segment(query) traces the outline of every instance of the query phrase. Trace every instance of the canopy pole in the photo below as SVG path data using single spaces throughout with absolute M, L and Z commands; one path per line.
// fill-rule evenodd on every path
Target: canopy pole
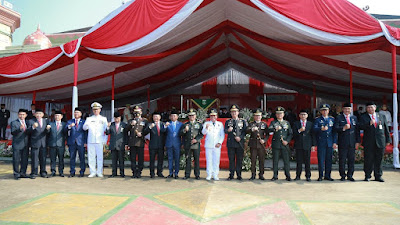
M 397 121 L 398 115 L 398 111 L 397 90 L 397 78 L 396 57 L 396 46 L 392 45 L 391 44 L 392 62 L 392 68 L 393 88 L 393 166 L 396 168 L 400 168 L 399 157 L 398 140 L 399 142 L 398 135 L 398 119 Z
M 147 107 L 150 111 L 150 86 L 148 86 L 147 89 Z
M 187 108 L 186 106 L 187 110 L 188 112 L 190 108 L 189 107 L 189 99 L 187 99 L 186 104 Z
M 268 94 L 264 93 L 264 102 L 263 100 L 264 106 L 264 110 L 267 111 L 267 95 Z
M 350 87 L 350 97 L 351 111 L 351 115 L 353 115 L 353 110 L 354 112 L 353 105 L 353 76 L 352 65 L 349 65 L 349 73 L 350 79 L 349 77 Z
M 183 95 L 179 96 L 181 97 L 180 105 L 181 103 L 180 108 L 180 112 L 183 113 Z
M 316 103 L 317 105 L 316 96 L 316 86 L 314 82 L 313 83 L 313 116 L 315 119 L 316 115 L 316 110 L 317 108 Z
M 111 96 L 112 94 L 111 99 L 111 121 L 114 122 L 114 118 L 115 106 L 115 100 L 114 102 L 115 96 L 115 70 L 112 74 L 112 91 Z
M 32 104 L 35 104 L 36 102 L 36 91 L 34 91 L 33 94 L 32 100 Z
M 263 104 L 264 100 L 262 98 L 261 100 L 260 103 L 261 101 L 261 106 L 260 107 L 263 112 L 264 110 L 264 102 Z
M 77 106 L 78 108 L 78 90 L 77 86 L 78 74 L 78 52 L 74 57 L 74 83 L 72 97 L 72 118 L 74 118 L 74 111 Z

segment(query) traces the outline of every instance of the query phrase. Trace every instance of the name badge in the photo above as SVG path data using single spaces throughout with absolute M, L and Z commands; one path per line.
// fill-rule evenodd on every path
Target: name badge
M 140 126 L 144 126 L 145 124 L 146 123 L 142 122 L 141 121 Z
M 194 127 L 195 129 L 199 129 L 199 127 L 200 129 L 199 124 L 195 124 Z
M 331 119 L 329 122 L 329 126 L 332 127 L 333 125 L 333 121 Z

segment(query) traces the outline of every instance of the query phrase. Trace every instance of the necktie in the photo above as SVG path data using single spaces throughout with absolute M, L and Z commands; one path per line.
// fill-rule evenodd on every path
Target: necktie
M 42 119 L 40 119 L 39 122 L 40 127 L 42 127 Z
M 76 119 L 75 121 L 76 123 L 75 122 L 75 127 L 78 128 L 79 120 Z
M 305 127 L 306 126 L 304 121 L 302 121 L 302 127 Z
M 116 132 L 119 133 L 119 129 L 117 128 L 119 128 L 119 124 L 115 124 L 116 126 Z
M 173 124 L 173 129 L 175 132 L 176 125 L 174 121 Z
M 25 131 L 26 129 L 25 121 L 23 119 L 21 122 L 23 126 L 23 130 Z
M 347 114 L 346 119 L 348 124 L 351 125 L 350 120 L 348 115 Z
M 61 123 L 57 122 L 57 132 L 59 130 L 60 124 Z
M 213 122 L 213 126 L 215 126 L 215 122 Z
M 376 129 L 377 123 L 376 121 L 374 115 L 372 115 L 372 119 L 375 120 L 374 128 L 375 127 Z
M 156 124 L 158 136 L 160 136 L 160 134 L 159 123 L 157 122 Z

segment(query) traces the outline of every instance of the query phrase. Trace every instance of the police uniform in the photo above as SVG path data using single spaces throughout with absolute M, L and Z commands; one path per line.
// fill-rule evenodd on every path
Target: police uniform
M 228 180 L 234 179 L 235 170 L 236 171 L 237 177 L 240 181 L 242 179 L 241 175 L 243 158 L 244 152 L 244 144 L 247 126 L 247 121 L 239 118 L 237 119 L 230 119 L 225 122 L 225 132 L 227 135 L 227 143 L 229 162 L 229 168 L 230 174 Z M 230 111 L 239 111 L 239 107 L 236 105 L 232 105 Z M 239 143 L 235 138 L 240 137 Z M 232 128 L 232 131 L 229 131 L 229 128 Z
M 265 147 L 266 142 L 267 143 L 269 135 L 268 132 L 268 125 L 262 121 L 258 122 L 254 121 L 255 122 L 251 122 L 247 128 L 247 132 L 251 135 L 248 144 L 250 148 L 251 156 L 251 169 L 252 175 L 250 180 L 254 180 L 256 172 L 256 161 L 258 156 L 259 166 L 259 179 L 264 180 L 263 174 L 264 174 Z M 254 111 L 254 116 L 262 116 L 262 112 L 259 108 Z M 264 145 L 259 141 L 264 140 Z
M 108 123 L 106 117 L 100 115 L 96 116 L 97 115 L 93 115 L 88 117 L 83 125 L 83 129 L 88 131 L 87 146 L 89 167 L 90 169 L 90 173 L 89 177 L 93 177 L 96 175 L 99 177 L 103 177 L 103 153 L 104 145 L 107 141 L 107 135 L 105 134 L 107 127 Z M 102 109 L 102 104 L 95 102 L 90 106 L 94 109 Z M 97 163 L 97 171 L 96 168 L 96 161 Z
M 313 131 L 316 139 L 317 147 L 318 164 L 319 176 L 318 181 L 321 181 L 324 176 L 325 181 L 326 180 L 334 181 L 331 177 L 332 160 L 333 150 L 333 146 L 337 141 L 337 134 L 334 130 L 334 126 L 335 120 L 333 117 L 329 116 L 325 118 L 321 116 L 316 118 L 313 125 Z M 329 110 L 330 106 L 328 104 L 324 104 L 320 106 L 320 110 Z M 321 130 L 323 126 L 329 128 L 325 131 Z M 325 168 L 325 174 L 323 173 Z
M 275 120 L 270 123 L 269 132 L 273 132 L 272 145 L 271 144 L 273 155 L 273 166 L 274 174 L 272 180 L 278 180 L 278 164 L 281 153 L 283 159 L 286 178 L 286 180 L 291 181 L 290 174 L 290 163 L 289 165 L 290 149 L 289 144 L 285 145 L 284 146 L 283 141 L 287 141 L 288 143 L 292 140 L 293 133 L 289 122 L 285 120 L 280 121 Z M 285 109 L 282 107 L 277 107 L 276 113 L 284 113 Z
M 192 160 L 192 154 L 194 159 L 194 174 L 196 179 L 200 178 L 199 158 L 200 156 L 200 143 L 203 136 L 201 132 L 203 128 L 202 124 L 198 121 L 192 121 L 194 122 L 189 121 L 182 126 L 180 133 L 183 139 L 184 147 L 186 156 L 186 160 L 185 175 L 184 180 L 190 177 L 191 168 Z M 194 109 L 190 109 L 188 113 L 189 116 L 196 115 L 196 111 Z M 197 142 L 193 144 L 191 143 L 194 138 Z M 188 127 L 188 130 L 185 128 Z
M 212 121 L 208 121 L 203 124 L 202 134 L 207 136 L 205 138 L 206 160 L 207 164 L 206 168 L 207 174 L 207 180 L 211 180 L 212 175 L 215 180 L 219 180 L 218 176 L 219 172 L 219 168 L 221 151 L 221 147 L 225 137 L 224 128 L 223 124 L 216 120 L 214 124 Z M 218 114 L 217 109 L 212 109 L 209 116 L 213 115 L 217 116 Z M 221 146 L 217 148 L 216 145 L 221 143 Z
M 148 125 L 148 120 L 141 117 L 142 112 L 142 108 L 139 106 L 134 106 L 134 112 L 135 118 L 129 121 L 125 131 L 128 136 L 128 144 L 130 151 L 131 171 L 132 169 L 133 178 L 140 178 L 144 165 L 144 153 L 145 137 L 147 134 L 145 129 Z M 136 158 L 138 158 L 138 163 L 136 163 Z M 137 134 L 141 133 L 140 138 Z

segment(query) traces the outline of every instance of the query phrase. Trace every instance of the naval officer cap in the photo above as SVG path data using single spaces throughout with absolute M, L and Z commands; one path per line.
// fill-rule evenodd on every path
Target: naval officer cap
M 320 110 L 329 110 L 330 109 L 330 105 L 328 104 L 323 104 L 320 106 Z
M 279 105 L 276 109 L 276 113 L 284 113 L 285 112 L 285 108 L 284 108 L 280 106 Z
M 253 113 L 254 116 L 261 116 L 262 114 L 262 110 L 258 108 L 254 110 Z
M 210 110 L 210 114 L 208 115 L 213 116 L 217 116 L 218 115 L 218 111 L 214 108 Z
M 93 102 L 91 105 L 91 108 L 94 109 L 101 109 L 102 107 L 102 105 L 101 104 L 97 102 Z
M 191 108 L 188 113 L 189 116 L 196 115 L 196 110 L 192 108 Z
M 230 109 L 231 113 L 233 111 L 239 111 L 239 109 L 238 105 L 234 104 L 233 104 Z

